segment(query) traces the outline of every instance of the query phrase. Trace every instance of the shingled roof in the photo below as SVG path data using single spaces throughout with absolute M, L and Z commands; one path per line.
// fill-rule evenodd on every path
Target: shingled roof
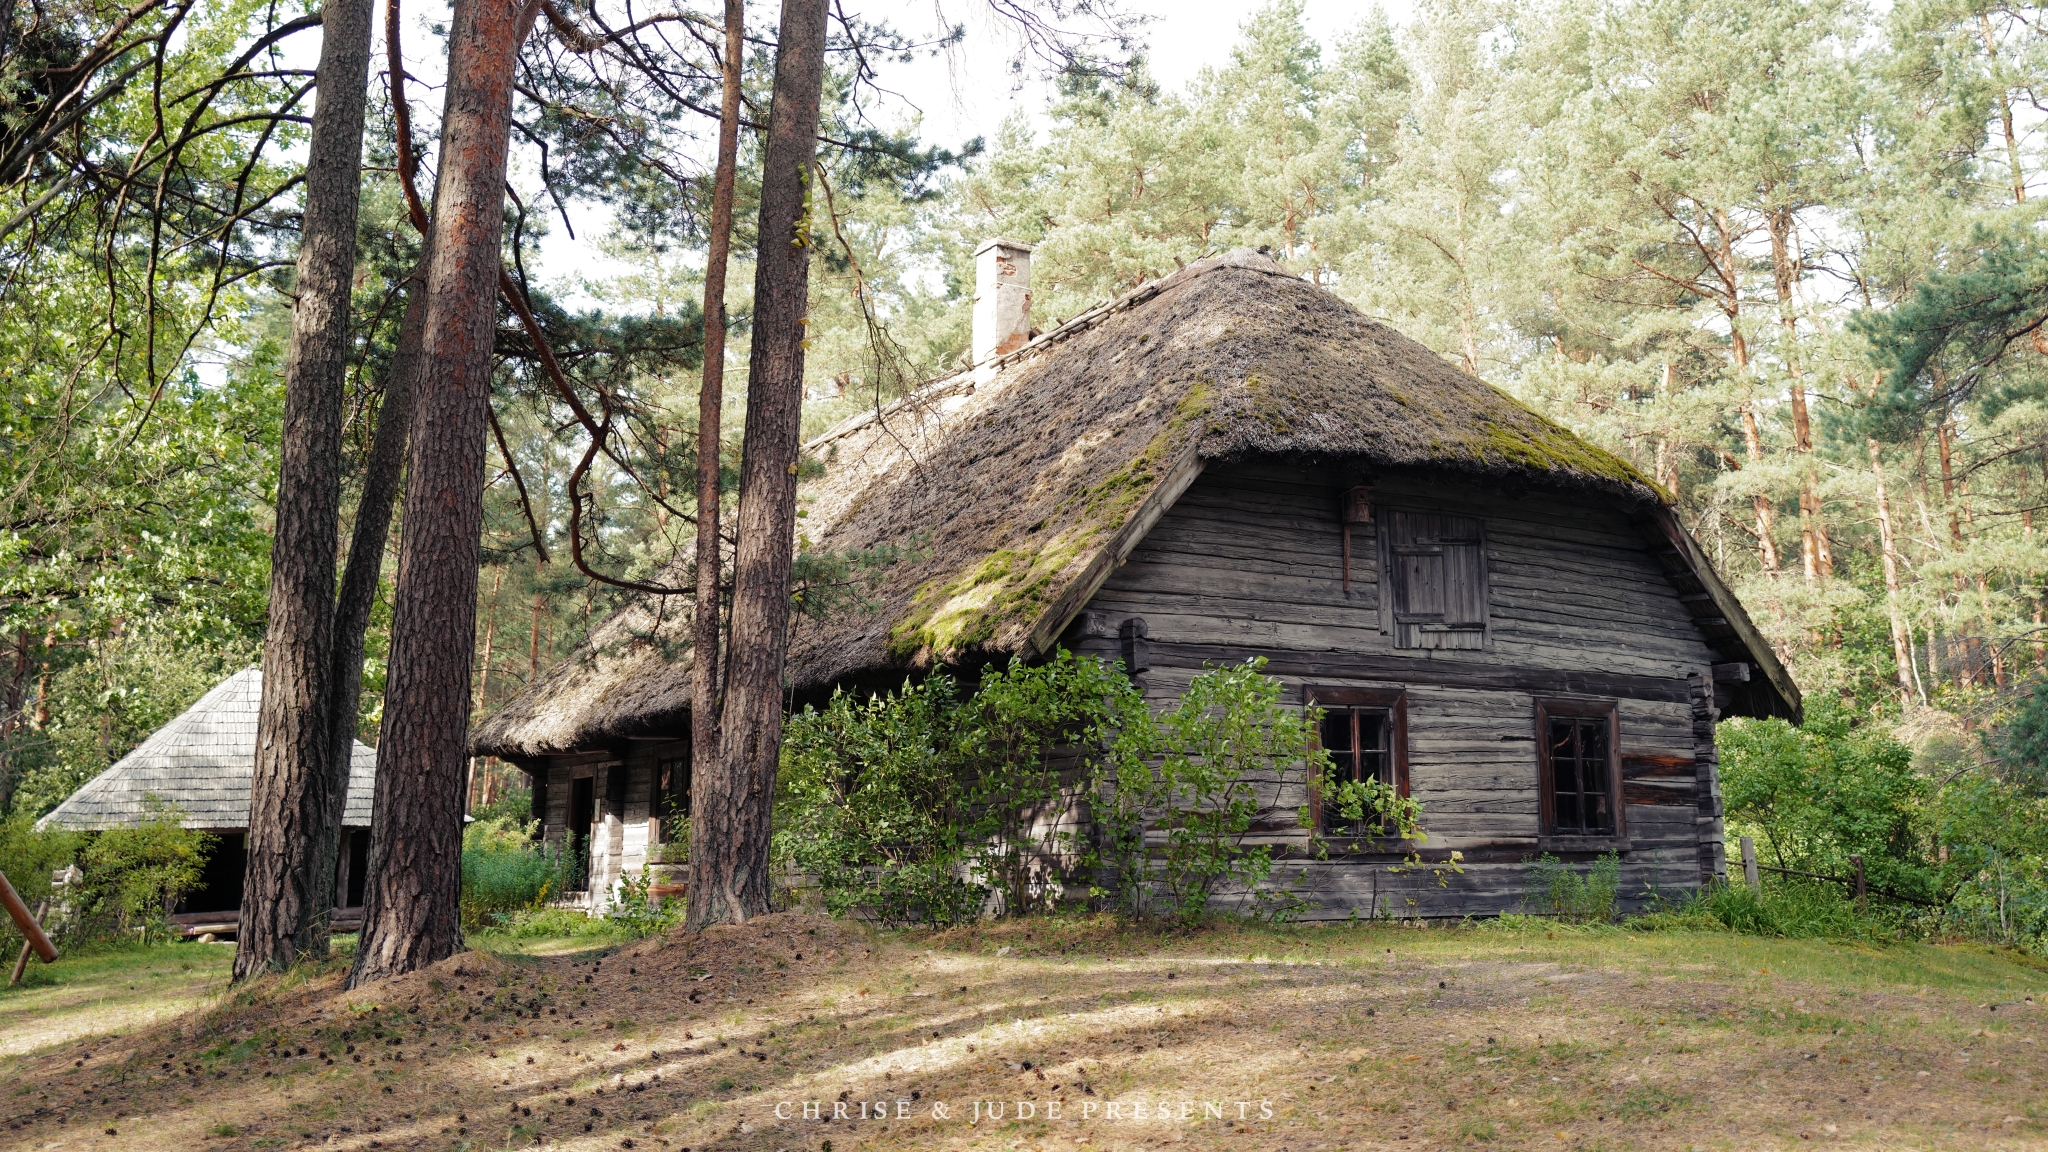
M 805 446 L 824 473 L 800 487 L 802 549 L 880 566 L 880 577 L 822 619 L 800 618 L 793 628 L 787 676 L 799 692 L 859 675 L 1006 654 L 1039 656 L 1208 462 L 1264 457 L 1316 460 L 1365 468 L 1424 468 L 1517 485 L 1539 484 L 1619 502 L 1654 520 L 1670 518 L 1667 496 L 1641 472 L 1262 256 L 1243 251 L 1203 260 L 1067 322 L 999 360 L 842 423 Z M 647 596 L 623 607 L 556 668 L 499 709 L 473 736 L 477 752 L 515 757 L 583 749 L 608 739 L 675 731 L 688 713 L 690 605 L 686 598 Z M 1797 688 L 1696 549 L 1663 544 L 1712 589 L 1721 649 L 1762 669 L 1767 711 L 1797 715 Z M 694 556 L 687 551 L 668 566 L 663 583 L 688 587 Z
M 236 672 L 106 770 L 81 787 L 37 824 L 86 831 L 141 825 L 150 818 L 150 796 L 177 807 L 185 827 L 214 830 L 237 830 L 247 828 L 261 693 L 261 670 L 251 668 Z M 377 754 L 359 741 L 354 743 L 344 821 L 347 827 L 367 827 L 370 822 Z

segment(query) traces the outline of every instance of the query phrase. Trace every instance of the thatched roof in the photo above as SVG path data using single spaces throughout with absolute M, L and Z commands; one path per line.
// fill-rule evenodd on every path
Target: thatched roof
M 825 471 L 801 487 L 803 549 L 865 559 L 877 581 L 859 584 L 825 620 L 800 619 L 793 629 L 788 675 L 799 692 L 857 675 L 997 654 L 1039 655 L 1207 462 L 1258 457 L 1312 458 L 1366 469 L 1420 467 L 1522 485 L 1538 482 L 1648 509 L 1664 507 L 1664 494 L 1637 470 L 1256 253 L 1240 252 L 1203 260 L 1064 324 L 977 373 L 965 373 L 835 427 L 805 447 Z M 515 757 L 586 748 L 604 740 L 675 730 L 688 711 L 689 601 L 648 597 L 622 608 L 562 664 L 488 718 L 473 738 L 478 752 Z M 664 582 L 688 584 L 691 555 L 672 563 Z
M 251 668 L 236 672 L 106 770 L 81 787 L 37 824 L 81 831 L 137 826 L 150 819 L 150 796 L 177 807 L 184 827 L 227 831 L 247 828 L 261 693 L 261 670 Z M 354 742 L 344 822 L 347 827 L 367 827 L 370 822 L 377 754 L 361 743 Z

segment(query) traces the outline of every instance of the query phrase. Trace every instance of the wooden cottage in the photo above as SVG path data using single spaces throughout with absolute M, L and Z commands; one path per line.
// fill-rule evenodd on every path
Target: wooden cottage
M 250 803 L 262 684 L 260 669 L 248 668 L 233 674 L 42 818 L 39 824 L 83 832 L 144 825 L 166 806 L 174 809 L 184 827 L 206 831 L 217 837 L 199 888 L 186 896 L 172 922 L 194 932 L 232 933 L 242 902 Z M 351 928 L 360 921 L 376 763 L 375 751 L 356 741 L 353 752 L 344 819 L 344 850 L 338 863 L 336 927 Z
M 1071 649 L 1123 660 L 1152 700 L 1168 701 L 1205 667 L 1264 656 L 1296 702 L 1324 707 L 1323 739 L 1345 774 L 1379 776 L 1422 802 L 1426 860 L 1462 853 L 1464 873 L 1404 890 L 1387 878 L 1388 846 L 1339 836 L 1312 884 L 1320 916 L 1496 914 L 1522 904 L 1528 861 L 1546 852 L 1574 862 L 1617 851 L 1625 900 L 1684 892 L 1725 871 L 1713 725 L 1723 715 L 1799 717 L 1799 690 L 1648 477 L 1340 300 L 1248 251 L 1206 259 L 1034 337 L 1028 328 L 1029 245 L 995 241 L 980 252 L 974 369 L 835 427 L 805 446 L 824 474 L 803 486 L 802 548 L 894 557 L 877 582 L 822 619 L 794 620 L 788 675 L 799 703 L 840 686 L 887 688 L 920 669 Z M 575 834 L 593 845 L 591 890 L 602 897 L 688 805 L 689 601 L 649 597 L 622 609 L 566 662 L 483 723 L 474 744 L 531 772 L 548 837 Z M 689 583 L 686 555 L 663 582 Z

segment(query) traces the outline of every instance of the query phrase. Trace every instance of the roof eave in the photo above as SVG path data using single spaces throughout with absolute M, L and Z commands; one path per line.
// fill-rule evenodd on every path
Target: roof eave
M 1661 543 L 1701 586 L 1718 617 L 1733 634 L 1748 662 L 1760 674 L 1762 691 L 1743 692 L 1753 703 L 1739 714 L 1762 717 L 1779 716 L 1797 725 L 1803 721 L 1803 697 L 1793 678 L 1733 592 L 1725 584 L 1690 534 L 1681 526 L 1671 505 L 1659 503 L 1646 516 L 1656 543 Z

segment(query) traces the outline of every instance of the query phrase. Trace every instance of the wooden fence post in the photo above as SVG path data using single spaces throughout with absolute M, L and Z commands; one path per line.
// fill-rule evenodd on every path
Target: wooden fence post
M 1860 854 L 1854 854 L 1849 857 L 1854 869 L 1854 882 L 1856 906 L 1859 914 L 1867 912 L 1867 887 L 1864 863 L 1864 857 Z
M 4 874 L 0 874 L 0 901 L 29 945 L 45 963 L 52 963 L 58 958 L 57 950 L 40 926 L 36 917 L 30 915 L 29 911 Z
M 17 986 L 23 978 L 32 949 L 32 942 L 25 938 L 9 982 L 10 987 Z M 39 923 L 48 910 L 48 899 L 40 901 L 33 918 Z
M 1739 842 L 1745 883 L 1752 892 L 1760 893 L 1760 880 L 1753 839 L 1748 836 L 1741 836 Z

